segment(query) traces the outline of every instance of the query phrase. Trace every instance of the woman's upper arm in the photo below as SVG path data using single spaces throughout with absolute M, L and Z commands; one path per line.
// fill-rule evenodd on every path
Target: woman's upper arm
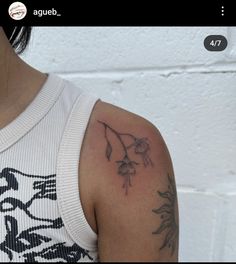
M 93 176 L 94 204 L 98 233 L 98 252 L 100 261 L 178 261 L 178 244 L 179 234 L 178 205 L 174 173 L 171 158 L 166 145 L 159 131 L 149 121 L 130 113 L 105 104 L 105 106 L 101 105 L 93 116 L 92 125 L 89 134 L 91 145 L 89 158 L 93 168 Z

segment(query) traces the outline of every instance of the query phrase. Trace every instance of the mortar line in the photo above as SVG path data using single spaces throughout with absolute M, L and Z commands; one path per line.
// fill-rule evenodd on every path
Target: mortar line
M 77 76 L 100 76 L 109 77 L 109 75 L 126 75 L 145 74 L 149 74 L 156 73 L 165 76 L 169 76 L 173 74 L 182 74 L 189 73 L 187 74 L 204 73 L 236 73 L 236 62 L 232 62 L 224 63 L 220 62 L 216 64 L 202 65 L 181 65 L 174 67 L 163 67 L 157 68 L 159 67 L 140 68 L 118 69 L 106 69 L 87 71 L 68 71 L 70 72 L 57 71 L 53 72 L 56 74 L 60 74 L 66 76 L 72 76 L 70 77 Z

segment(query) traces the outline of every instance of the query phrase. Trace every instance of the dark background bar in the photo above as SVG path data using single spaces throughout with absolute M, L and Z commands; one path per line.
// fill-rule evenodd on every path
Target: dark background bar
M 8 14 L 8 8 L 13 1 L 5 0 L 1 0 L 0 21 L 0 25 L 12 24 L 38 26 L 236 26 L 236 17 L 233 13 L 235 9 L 233 5 L 234 1 L 213 0 L 204 2 L 199 0 L 179 1 L 138 1 L 132 4 L 128 1 L 124 2 L 120 1 L 109 1 L 107 4 L 100 1 L 84 1 L 84 2 L 73 0 L 68 1 L 40 0 L 19 0 L 26 5 L 28 11 L 26 17 L 19 21 L 13 20 Z M 33 15 L 34 10 L 52 10 L 53 7 L 62 16 L 45 16 L 39 17 Z M 224 17 L 222 14 L 222 4 L 224 7 Z

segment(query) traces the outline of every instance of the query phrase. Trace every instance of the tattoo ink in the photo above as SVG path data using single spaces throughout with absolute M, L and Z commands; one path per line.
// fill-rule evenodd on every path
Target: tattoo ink
M 162 234 L 165 230 L 166 232 L 165 237 L 160 249 L 161 250 L 165 248 L 169 248 L 171 251 L 171 257 L 178 246 L 178 242 L 179 228 L 177 222 L 176 215 L 177 211 L 176 207 L 177 199 L 177 194 L 175 186 L 174 179 L 169 176 L 169 173 L 168 175 L 168 190 L 164 192 L 157 191 L 160 197 L 164 199 L 165 199 L 165 201 L 163 205 L 156 209 L 151 210 L 155 213 L 159 214 L 161 219 L 161 223 L 157 230 L 151 233 L 154 234 Z
M 153 162 L 149 156 L 150 148 L 150 144 L 147 138 L 138 138 L 131 134 L 127 133 L 120 133 L 115 130 L 110 126 L 104 122 L 98 120 L 104 127 L 104 134 L 107 144 L 106 148 L 105 155 L 108 161 L 111 161 L 111 158 L 113 150 L 112 145 L 108 138 L 107 134 L 108 130 L 116 136 L 122 147 L 123 153 L 123 159 L 116 161 L 118 168 L 117 172 L 120 176 L 124 177 L 124 182 L 122 186 L 125 190 L 125 194 L 128 195 L 128 188 L 133 186 L 131 182 L 132 177 L 136 175 L 136 166 L 140 164 L 135 161 L 130 159 L 129 154 L 129 150 L 133 149 L 135 154 L 141 157 L 144 168 L 150 165 L 153 166 Z M 133 141 L 130 145 L 126 146 L 123 137 L 129 137 Z

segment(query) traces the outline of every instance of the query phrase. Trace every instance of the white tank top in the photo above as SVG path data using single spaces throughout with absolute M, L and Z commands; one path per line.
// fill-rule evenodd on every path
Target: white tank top
M 98 99 L 58 76 L 50 73 L 46 81 L 34 99 L 28 106 L 16 119 L 0 130 L 0 262 L 98 262 L 97 245 L 97 235 L 92 229 L 86 220 L 81 204 L 79 192 L 78 170 L 81 146 L 90 115 L 95 104 Z

